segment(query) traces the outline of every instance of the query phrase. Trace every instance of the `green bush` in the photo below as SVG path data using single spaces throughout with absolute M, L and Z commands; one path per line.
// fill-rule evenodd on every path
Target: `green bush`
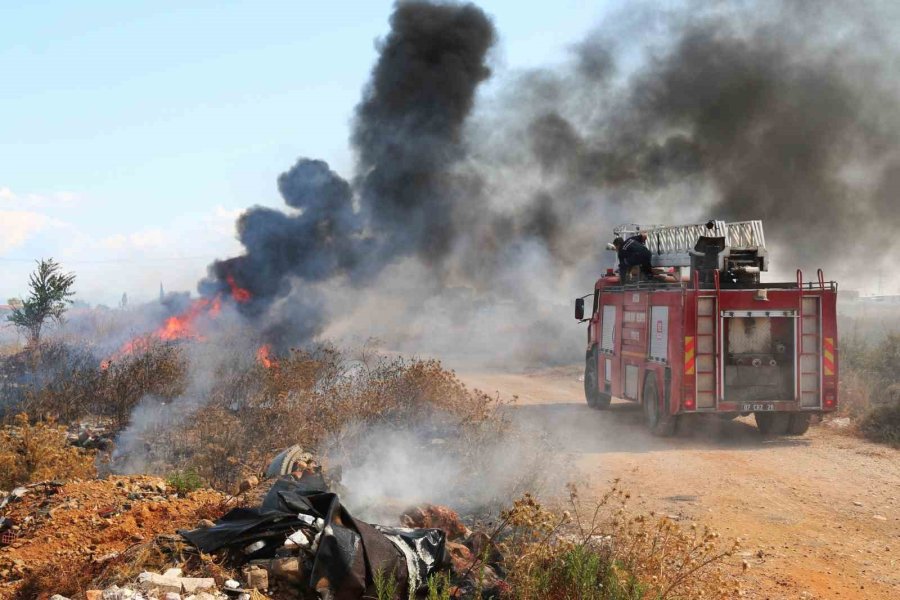
M 204 487 L 204 482 L 196 471 L 192 469 L 185 469 L 173 473 L 168 476 L 167 481 L 168 485 L 174 489 L 180 495 L 185 495 Z

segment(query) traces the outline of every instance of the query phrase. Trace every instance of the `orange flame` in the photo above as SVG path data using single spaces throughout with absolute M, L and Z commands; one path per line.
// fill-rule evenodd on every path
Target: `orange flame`
M 168 341 L 183 339 L 192 339 L 201 341 L 205 338 L 196 330 L 195 321 L 202 316 L 217 317 L 221 310 L 221 298 L 217 296 L 211 299 L 207 298 L 200 298 L 193 301 L 184 312 L 167 318 L 161 327 L 149 333 L 134 338 L 125 343 L 117 352 L 107 359 L 101 362 L 100 368 L 105 371 L 112 361 L 135 352 L 148 350 L 153 340 Z
M 256 355 L 258 362 L 263 366 L 268 369 L 278 366 L 277 360 L 271 357 L 271 346 L 268 344 L 264 344 L 258 348 Z
M 230 274 L 226 276 L 226 280 L 231 290 L 231 295 L 234 300 L 239 303 L 246 303 L 252 298 L 252 294 L 246 289 L 239 286 L 236 282 L 233 276 Z

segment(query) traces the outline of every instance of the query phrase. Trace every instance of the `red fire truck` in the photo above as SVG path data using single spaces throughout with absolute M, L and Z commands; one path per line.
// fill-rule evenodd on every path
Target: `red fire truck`
M 712 221 L 698 225 L 642 227 L 630 224 L 614 228 L 614 236 L 625 238 L 643 232 L 658 274 L 651 279 L 627 277 L 624 285 L 612 268 L 596 282 L 593 293 L 576 300 L 575 318 L 588 324 L 584 388 L 589 407 L 607 409 L 613 396 L 642 404 L 646 424 L 655 435 L 674 435 L 679 419 L 694 413 L 712 413 L 726 419 L 753 413 L 760 432 L 775 435 L 803 435 L 808 429 L 811 415 L 834 411 L 837 406 L 837 379 L 838 367 L 836 309 L 837 283 L 825 281 L 822 270 L 809 282 L 798 269 L 795 282 L 761 283 L 760 274 L 769 268 L 761 221 L 736 222 Z M 585 299 L 592 298 L 591 315 L 585 319 Z

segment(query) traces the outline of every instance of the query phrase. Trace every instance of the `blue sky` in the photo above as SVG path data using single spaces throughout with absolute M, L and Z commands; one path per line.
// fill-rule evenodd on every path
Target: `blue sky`
M 376 56 L 375 40 L 386 33 L 392 2 L 377 0 L 346 2 L 20 2 L 0 1 L 0 299 L 24 293 L 27 274 L 38 256 L 54 256 L 79 275 L 77 290 L 85 301 L 115 303 L 124 291 L 134 300 L 153 298 L 161 280 L 168 289 L 192 289 L 209 261 L 239 251 L 233 235 L 233 220 L 242 208 L 255 204 L 279 205 L 274 179 L 300 156 L 322 158 L 347 175 L 353 162 L 347 144 L 350 118 Z M 569 47 L 601 19 L 604 2 L 523 2 L 496 0 L 478 3 L 493 17 L 501 36 L 493 64 L 497 74 L 562 61 Z

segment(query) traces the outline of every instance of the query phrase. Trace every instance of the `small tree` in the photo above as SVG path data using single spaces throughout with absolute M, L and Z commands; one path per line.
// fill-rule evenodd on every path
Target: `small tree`
M 48 321 L 60 323 L 74 293 L 71 289 L 75 280 L 74 273 L 63 273 L 59 264 L 52 259 L 37 261 L 38 267 L 30 276 L 29 281 L 30 292 L 28 297 L 22 301 L 21 305 L 14 307 L 12 313 L 6 318 L 15 326 L 27 332 L 31 345 L 38 346 L 42 329 Z

